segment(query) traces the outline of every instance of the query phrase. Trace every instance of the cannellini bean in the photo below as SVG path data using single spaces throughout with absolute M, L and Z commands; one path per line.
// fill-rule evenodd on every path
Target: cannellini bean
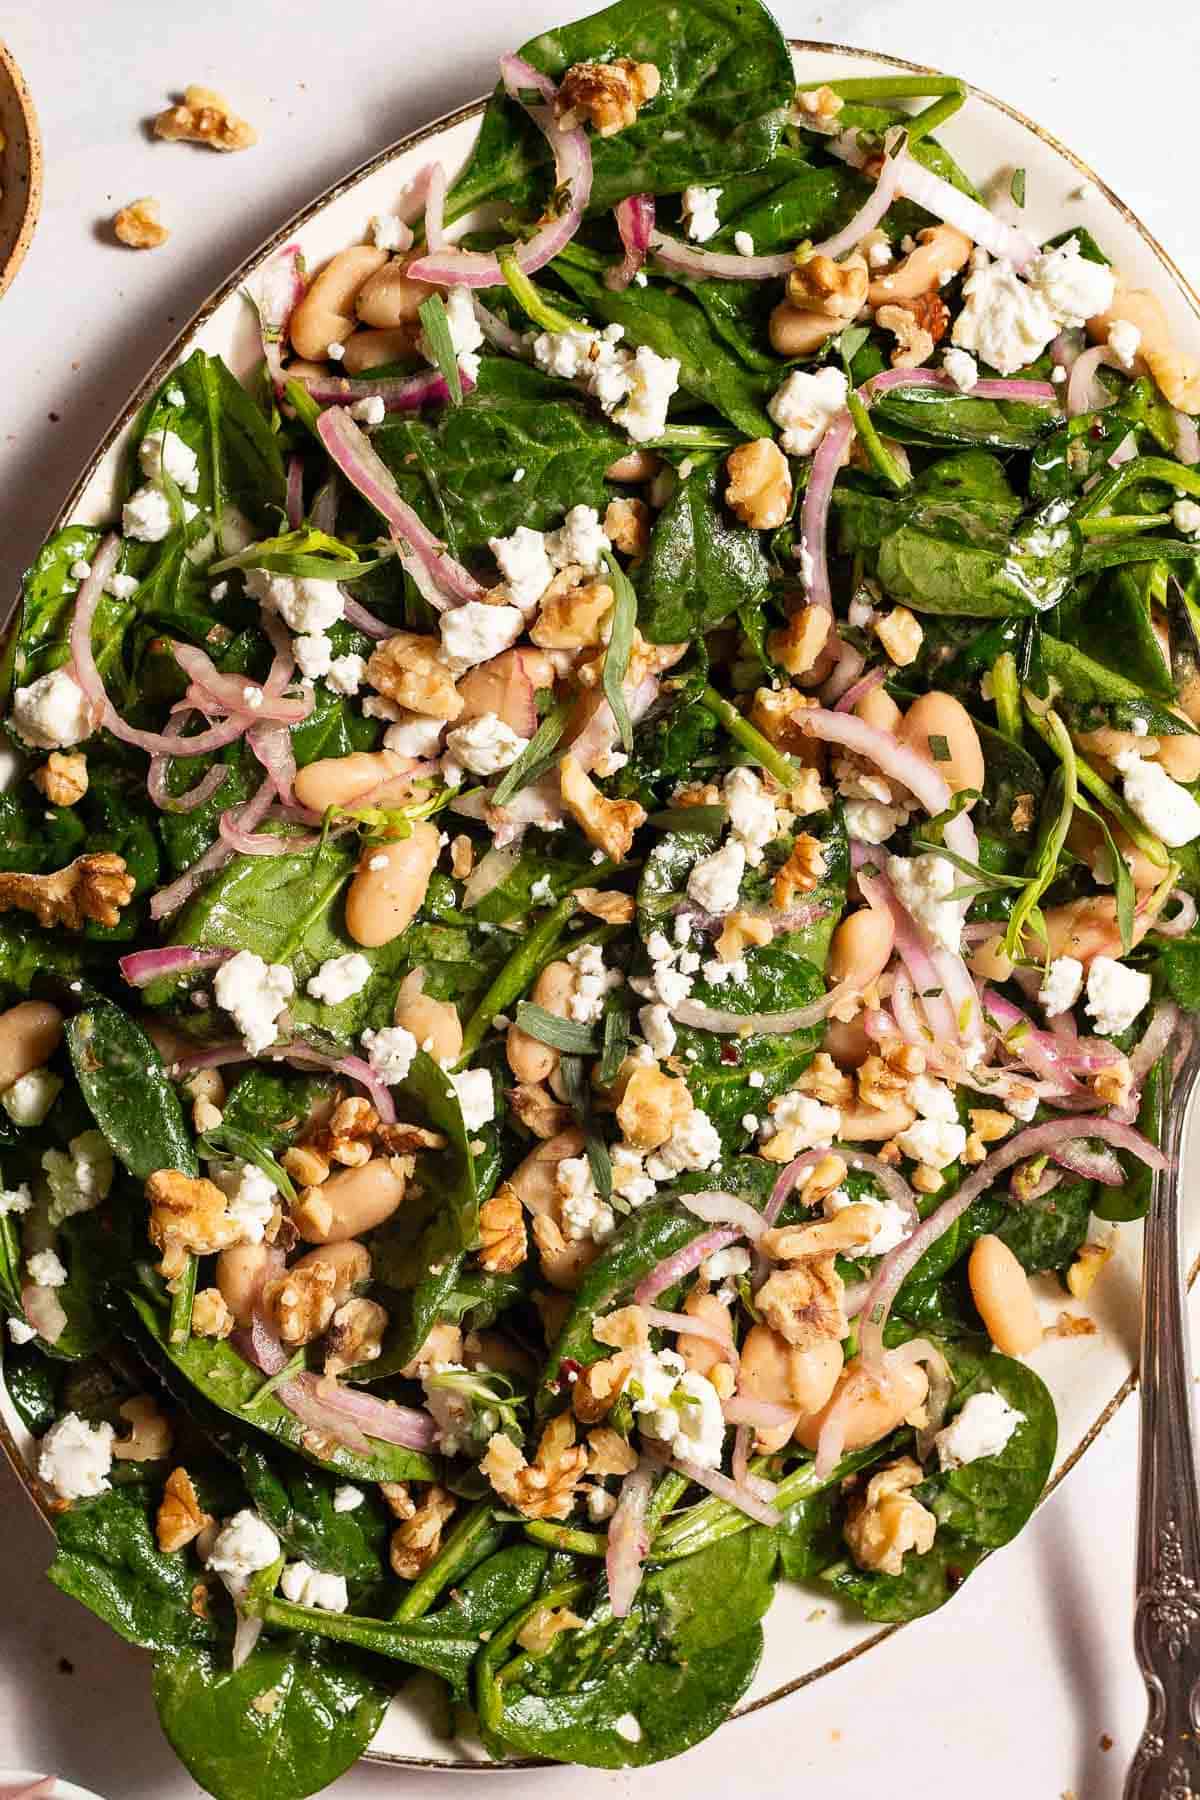
M 886 966 L 894 947 L 895 929 L 891 912 L 882 908 L 864 907 L 846 916 L 833 933 L 829 954 L 829 972 L 834 981 L 851 980 L 861 989 L 875 979 Z
M 220 1251 L 216 1264 L 216 1284 L 238 1327 L 246 1330 L 252 1322 L 255 1301 L 260 1291 L 264 1275 L 272 1259 L 271 1247 L 264 1243 L 242 1245 Z
M 461 1359 L 465 1367 L 473 1369 L 480 1367 L 514 1376 L 523 1384 L 531 1387 L 537 1380 L 538 1364 L 530 1353 L 500 1331 L 471 1331 L 462 1342 Z
M 303 1255 L 292 1265 L 293 1269 L 306 1268 L 320 1263 L 333 1269 L 336 1278 L 332 1296 L 339 1307 L 358 1289 L 364 1287 L 369 1280 L 371 1271 L 371 1256 L 366 1247 L 353 1238 L 329 1242 Z
M 1142 335 L 1133 367 L 1135 372 L 1148 371 L 1169 403 L 1180 410 L 1192 414 L 1200 412 L 1200 358 L 1176 348 L 1167 314 L 1159 298 L 1148 290 L 1122 287 L 1118 288 L 1110 309 L 1087 321 L 1088 335 L 1096 342 L 1107 342 L 1111 325 L 1120 319 L 1134 325 Z
M 887 692 L 885 686 L 879 684 L 862 696 L 853 707 L 854 714 L 869 725 L 894 735 L 899 731 L 903 716 L 901 709 Z
M 872 1445 L 891 1432 L 923 1403 L 928 1391 L 928 1379 L 920 1364 L 889 1369 L 886 1378 L 878 1381 L 868 1378 L 855 1382 L 857 1393 L 848 1406 L 845 1418 L 845 1451 L 851 1451 Z M 838 1402 L 848 1383 L 862 1372 L 861 1360 L 855 1357 L 847 1364 L 826 1406 L 803 1420 L 795 1433 L 797 1441 L 810 1450 L 816 1450 L 821 1428 L 832 1406 Z
M 63 1015 L 57 1007 L 47 1001 L 31 1000 L 20 1003 L 0 1014 L 0 1090 L 6 1089 L 23 1075 L 45 1064 L 61 1043 L 63 1030 Z
M 823 1047 L 838 1067 L 844 1071 L 856 1070 L 877 1048 L 866 1032 L 861 1013 L 850 1021 L 828 1021 Z
M 408 260 L 385 260 L 383 266 L 379 266 L 358 289 L 355 302 L 358 319 L 363 325 L 394 330 L 418 320 L 420 306 L 434 294 L 445 290 L 409 278 L 407 274 Z
M 519 1081 L 535 1083 L 548 1079 L 558 1067 L 559 1051 L 531 1036 L 514 1023 L 509 1027 L 506 1040 L 506 1053 L 510 1068 Z M 534 1003 L 563 1019 L 569 1017 L 569 1003 L 575 986 L 575 971 L 564 961 L 554 961 L 541 971 L 534 985 L 531 997 Z
M 953 695 L 933 689 L 914 702 L 905 715 L 897 733 L 899 740 L 937 768 L 954 795 L 966 788 L 982 790 L 985 777 L 985 762 L 978 734 L 968 712 Z M 936 757 L 931 744 L 940 739 L 945 741 L 937 746 L 949 752 L 945 758 Z
M 405 1380 L 418 1378 L 421 1368 L 433 1362 L 457 1363 L 462 1361 L 463 1335 L 459 1325 L 447 1322 L 440 1322 L 435 1324 L 409 1363 L 397 1371 Z
M 750 1397 L 793 1408 L 796 1415 L 792 1425 L 757 1430 L 756 1447 L 765 1454 L 781 1447 L 808 1416 L 817 1413 L 827 1404 L 843 1368 L 843 1346 L 835 1339 L 823 1339 L 804 1349 L 794 1348 L 766 1324 L 755 1324 L 742 1344 L 738 1390 Z
M 877 1107 L 858 1102 L 841 1109 L 841 1126 L 839 1135 L 843 1140 L 853 1142 L 871 1142 L 889 1139 L 912 1124 L 916 1115 L 913 1109 L 903 1101 L 895 1100 L 885 1107 Z
M 662 466 L 660 458 L 651 452 L 638 449 L 630 452 L 615 460 L 605 471 L 607 480 L 625 483 L 640 483 L 651 480 Z
M 369 949 L 391 942 L 407 928 L 423 903 L 440 850 L 440 834 L 436 826 L 427 821 L 416 822 L 409 838 L 387 843 L 368 844 L 364 848 L 346 899 L 345 917 L 348 934 L 358 944 Z
M 1087 965 L 1097 956 L 1104 955 L 1119 959 L 1123 954 L 1114 896 L 1104 895 L 1087 897 L 1045 910 L 1044 916 L 1051 957 L 1072 956 Z M 1138 943 L 1150 928 L 1162 902 L 1157 906 L 1147 904 L 1134 915 L 1133 942 Z
M 1131 750 L 1142 756 L 1153 757 L 1159 746 L 1159 739 L 1151 737 L 1139 737 L 1132 732 L 1119 730 L 1106 726 L 1089 731 L 1072 734 L 1077 748 L 1091 762 L 1099 764 L 1106 778 L 1110 775 L 1115 758 L 1122 753 Z
M 437 1000 L 423 994 L 407 996 L 397 995 L 393 1017 L 394 1023 L 410 1031 L 420 1047 L 428 1049 L 430 1055 L 439 1062 L 457 1062 L 462 1050 L 463 1036 L 462 1025 L 457 1009 L 452 1002 Z
M 967 958 L 972 973 L 976 978 L 988 981 L 1004 982 L 1012 978 L 1013 964 L 1003 947 L 1005 934 L 1002 929 L 994 936 L 977 945 Z
M 986 1234 L 977 1240 L 968 1258 L 968 1279 L 973 1299 L 993 1343 L 1002 1353 L 1013 1356 L 1024 1356 L 1042 1341 L 1042 1326 L 1025 1270 L 1009 1247 L 996 1235 Z
M 1200 735 L 1189 733 L 1163 736 L 1158 740 L 1158 753 L 1152 756 L 1175 781 L 1190 783 L 1200 779 Z M 1182 708 L 1171 708 L 1182 718 L 1189 717 Z
M 346 375 L 354 375 L 408 358 L 415 354 L 419 330 L 413 325 L 408 324 L 392 329 L 360 329 L 348 340 L 341 368 Z
M 538 1144 L 503 1183 L 514 1192 L 525 1209 L 533 1215 L 550 1215 L 554 1213 L 557 1194 L 555 1176 L 558 1164 L 565 1159 L 579 1157 L 585 1146 L 585 1134 L 577 1127 L 572 1127 Z
M 903 299 L 912 299 L 938 290 L 944 275 L 954 274 L 964 267 L 973 248 L 971 240 L 956 228 L 945 223 L 921 232 L 917 247 L 903 261 L 885 270 L 871 282 L 867 298 L 872 309 Z
M 769 335 L 772 346 L 781 356 L 790 357 L 808 354 L 816 350 L 843 327 L 844 321 L 820 313 L 799 308 L 785 300 L 775 307 L 769 320 Z
M 462 709 L 457 722 L 459 726 L 487 714 L 495 714 L 526 740 L 536 732 L 538 721 L 534 694 L 540 688 L 554 688 L 554 669 L 547 654 L 534 648 L 509 649 L 468 672 L 457 683 Z
M 306 1209 L 301 1234 L 307 1241 L 322 1244 L 337 1244 L 364 1234 L 388 1218 L 399 1208 L 404 1196 L 406 1181 L 395 1165 L 399 1159 L 376 1157 L 361 1165 L 343 1169 L 332 1175 L 317 1191 L 324 1206 Z
M 289 330 L 292 344 L 298 356 L 323 364 L 330 342 L 345 342 L 357 328 L 354 306 L 356 296 L 367 280 L 388 262 L 387 253 L 370 246 L 359 245 L 340 252 L 331 259 L 314 279 L 291 315 Z
M 1067 835 L 1067 846 L 1086 863 L 1097 878 L 1108 884 L 1112 881 L 1107 845 L 1098 822 L 1076 812 Z M 1130 869 L 1137 890 L 1154 889 L 1164 873 L 1135 845 L 1121 827 L 1113 825 L 1113 836 L 1117 847 Z
M 374 752 L 354 752 L 344 756 L 318 759 L 298 771 L 293 789 L 300 804 L 315 812 L 322 812 L 331 805 L 348 806 L 370 793 L 373 803 L 384 805 L 411 798 L 413 759 L 387 750 Z
M 710 1340 L 682 1332 L 678 1335 L 676 1347 L 688 1370 L 706 1377 L 718 1363 L 729 1360 L 722 1352 L 720 1346 Z M 732 1344 L 732 1328 L 729 1308 L 720 1301 L 715 1294 L 694 1290 L 683 1304 L 685 1313 L 715 1328 Z

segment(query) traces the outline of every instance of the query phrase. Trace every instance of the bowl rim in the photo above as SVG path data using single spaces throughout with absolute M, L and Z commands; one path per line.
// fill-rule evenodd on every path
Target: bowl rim
M 177 332 L 109 424 L 47 529 L 47 537 L 66 526 L 108 452 L 177 362 L 179 352 L 256 267 L 334 201 L 402 154 L 483 113 L 491 96 L 486 95 L 452 109 L 399 138 L 341 176 L 286 219 L 219 284 Z M 995 109 L 1030 132 L 1072 166 L 1084 181 L 1092 183 L 1143 241 L 1182 294 L 1200 326 L 1200 294 L 1138 215 L 1086 161 L 1025 113 L 981 87 L 964 81 L 965 97 Z M 733 1711 L 723 1724 L 751 1716 L 847 1666 L 906 1627 L 903 1623 L 883 1627 L 849 1649 Z M 406 1755 L 368 1748 L 360 1761 L 463 1775 L 503 1775 L 533 1768 L 560 1766 L 541 1758 L 514 1758 L 503 1763 Z M 1036 1505 L 1041 1508 L 1094 1442 L 1138 1384 L 1136 1367 L 1104 1406 L 1076 1446 L 1053 1473 Z M 824 40 L 788 37 L 792 52 L 853 56 L 908 72 L 945 78 L 944 70 L 878 50 Z M 4 1419 L 0 1415 L 0 1449 L 49 1529 L 53 1527 L 36 1483 Z M 1200 1253 L 1185 1273 L 1188 1291 L 1200 1275 Z
M 16 239 L 8 258 L 0 268 L 0 298 L 18 273 L 30 247 L 40 215 L 43 190 L 43 146 L 36 109 L 28 83 L 15 57 L 4 41 L 0 38 L 0 74 L 7 77 L 14 91 L 25 128 L 28 159 L 28 187 L 23 215 Z

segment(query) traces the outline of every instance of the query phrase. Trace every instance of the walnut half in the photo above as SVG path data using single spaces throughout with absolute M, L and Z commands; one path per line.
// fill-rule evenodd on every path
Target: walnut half
M 574 1504 L 576 1488 L 586 1470 L 588 1451 L 575 1443 L 575 1421 L 568 1411 L 553 1419 L 545 1428 L 533 1463 L 527 1462 L 521 1450 L 509 1438 L 499 1433 L 492 1436 L 480 1467 L 495 1491 L 529 1518 L 566 1519 Z
M 251 147 L 258 142 L 258 133 L 248 122 L 238 117 L 223 96 L 204 86 L 189 83 L 184 92 L 183 101 L 166 109 L 154 119 L 155 135 L 166 140 L 194 142 L 222 152 L 232 152 Z
M 862 1568 L 896 1576 L 902 1573 L 904 1556 L 911 1551 L 922 1555 L 932 1547 L 936 1531 L 936 1517 L 910 1493 L 924 1479 L 922 1469 L 912 1458 L 902 1457 L 873 1475 L 864 1492 L 852 1499 L 843 1535 L 857 1564 Z
M 127 874 L 124 859 L 112 851 L 84 854 L 62 869 L 42 876 L 15 872 L 0 873 L 0 911 L 18 909 L 32 913 L 43 928 L 61 927 L 80 932 L 88 919 L 112 929 L 120 922 L 120 909 L 130 903 L 136 882 Z
M 603 63 L 591 62 L 574 64 L 564 75 L 555 100 L 555 116 L 560 129 L 570 130 L 589 122 L 601 137 L 612 136 L 634 123 L 639 109 L 658 94 L 661 84 L 660 73 L 656 65 L 625 57 Z
M 131 248 L 144 249 L 159 247 L 169 239 L 169 229 L 161 222 L 159 201 L 149 196 L 134 200 L 118 211 L 113 220 L 114 234 L 120 242 Z

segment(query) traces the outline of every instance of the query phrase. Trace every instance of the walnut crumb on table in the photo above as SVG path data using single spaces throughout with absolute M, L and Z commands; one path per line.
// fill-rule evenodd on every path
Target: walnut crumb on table
M 119 241 L 129 247 L 137 249 L 149 249 L 161 246 L 170 237 L 169 229 L 161 223 L 159 202 L 152 197 L 143 197 L 130 203 L 119 211 L 113 221 L 113 230 Z
M 258 142 L 258 132 L 248 122 L 238 117 L 222 95 L 201 85 L 188 84 L 181 103 L 172 104 L 154 119 L 154 135 L 169 141 L 183 141 L 201 144 L 220 152 L 232 152 L 251 147 Z

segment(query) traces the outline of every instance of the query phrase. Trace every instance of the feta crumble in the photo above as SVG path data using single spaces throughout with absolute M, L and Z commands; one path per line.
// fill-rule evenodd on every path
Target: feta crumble
M 1078 1000 L 1083 987 L 1084 971 L 1082 962 L 1070 956 L 1063 956 L 1052 959 L 1037 997 L 1047 1017 L 1057 1016 L 1070 1010 Z
M 147 484 L 136 491 L 124 504 L 122 510 L 122 529 L 125 536 L 144 542 L 154 543 L 163 541 L 172 530 L 173 520 L 169 499 L 161 488 Z M 184 522 L 196 517 L 197 508 L 184 498 L 182 502 Z
M 683 219 L 688 237 L 694 242 L 703 243 L 712 238 L 720 228 L 718 204 L 723 189 L 719 187 L 708 187 L 693 185 L 685 189 L 683 195 Z
M 555 1178 L 564 1235 L 571 1242 L 590 1241 L 600 1245 L 613 1235 L 616 1225 L 614 1212 L 602 1199 L 595 1187 L 586 1155 L 575 1158 L 565 1158 L 557 1166 Z
M 199 484 L 199 468 L 197 455 L 177 433 L 166 427 L 146 434 L 139 447 L 139 462 L 147 480 L 161 486 L 165 475 L 186 494 L 195 494 Z
M 739 230 L 734 233 L 734 247 L 736 252 L 745 257 L 752 257 L 755 253 L 755 246 L 753 237 L 747 232 L 743 230 Z
M 67 1285 L 68 1273 L 60 1258 L 53 1249 L 47 1248 L 34 1253 L 27 1260 L 27 1270 L 34 1284 L 39 1287 L 48 1288 L 57 1288 Z
M 602 527 L 598 513 L 595 508 L 580 504 L 569 509 L 561 529 L 545 535 L 545 552 L 558 570 L 576 564 L 589 574 L 596 574 L 601 567 L 604 555 L 611 550 L 611 542 Z
M 440 754 L 447 721 L 401 711 L 400 717 L 387 727 L 383 740 L 384 747 L 398 754 L 419 759 L 426 759 Z
M 56 1227 L 67 1219 L 96 1209 L 109 1194 L 115 1175 L 113 1152 L 102 1133 L 92 1128 L 69 1140 L 68 1152 L 48 1148 L 42 1155 L 42 1167 L 51 1195 L 47 1216 L 50 1227 Z
M 951 335 L 953 346 L 971 351 L 1005 377 L 1035 361 L 1059 332 L 1059 323 L 1042 294 L 1019 279 L 1011 263 L 1003 259 L 973 268 L 963 284 L 964 305 L 955 321 Z
M 793 1090 L 779 1097 L 774 1103 L 771 1117 L 763 1123 L 761 1130 L 765 1139 L 785 1130 L 795 1135 L 795 1151 L 828 1145 L 836 1139 L 841 1129 L 841 1114 L 839 1108 L 826 1105 L 809 1095 Z
M 525 625 L 523 614 L 516 606 L 492 605 L 478 601 L 470 601 L 441 614 L 439 622 L 443 654 L 451 673 L 456 676 L 512 647 L 522 636 Z
M 294 993 L 294 981 L 291 971 L 286 965 L 268 964 L 255 953 L 242 949 L 218 969 L 214 982 L 214 991 L 217 1002 L 233 1019 L 251 1056 L 256 1056 L 277 1040 L 276 1022 Z
M 297 1561 L 286 1565 L 280 1577 L 280 1589 L 285 1598 L 293 1603 L 336 1612 L 345 1612 L 350 1604 L 345 1576 L 318 1571 L 305 1562 Z
M 1082 256 L 1078 239 L 1072 236 L 1062 244 L 1035 257 L 1027 271 L 1027 279 L 1031 288 L 1041 296 L 1057 323 L 1064 328 L 1081 328 L 1088 319 L 1104 312 L 1112 305 L 1117 280 L 1110 265 L 1090 260 Z
M 568 1004 L 570 1018 L 581 1024 L 595 1024 L 603 1015 L 605 994 L 624 984 L 620 971 L 607 968 L 599 945 L 583 945 L 568 953 L 565 960 L 574 972 L 574 982 Z
M 1131 373 L 1140 349 L 1142 334 L 1139 328 L 1131 322 L 1123 319 L 1116 319 L 1111 322 L 1108 329 L 1107 342 L 1109 348 L 1126 371 Z
M 722 1149 L 720 1136 L 706 1113 L 699 1108 L 695 1108 L 673 1132 L 671 1137 L 646 1160 L 646 1173 L 656 1180 L 664 1180 L 677 1173 L 710 1168 L 720 1160 Z
M 70 1412 L 53 1424 L 39 1442 L 38 1475 L 61 1499 L 72 1500 L 94 1498 L 109 1490 L 111 1484 L 107 1478 L 112 1466 L 112 1450 L 116 1434 L 112 1425 L 106 1422 L 90 1424 L 76 1413 Z
M 775 801 L 754 770 L 737 765 L 724 778 L 723 794 L 733 835 L 743 848 L 747 865 L 756 868 L 762 863 L 765 846 L 773 841 L 778 832 Z
M 1086 1010 L 1094 1021 L 1097 1034 L 1103 1037 L 1112 1037 L 1120 1034 L 1130 1026 L 1150 1001 L 1151 979 L 1149 975 L 1130 968 L 1112 957 L 1098 956 L 1093 959 L 1088 972 Z
M 12 724 L 19 736 L 29 745 L 46 750 L 67 748 L 91 736 L 92 726 L 89 703 L 81 687 L 65 667 L 59 667 L 40 677 L 31 684 L 15 689 L 12 708 Z
M 688 875 L 687 894 L 705 911 L 715 914 L 726 914 L 736 905 L 746 864 L 746 855 L 742 844 L 735 838 L 727 841 L 720 849 L 697 861 Z
M 944 1472 L 965 1466 L 982 1458 L 996 1456 L 1004 1450 L 1019 1425 L 1025 1422 L 1025 1415 L 1014 1408 L 996 1391 L 986 1391 L 973 1394 L 952 1421 L 935 1436 L 940 1468 Z
M 210 1178 L 228 1197 L 227 1213 L 237 1223 L 240 1233 L 237 1243 L 243 1245 L 256 1245 L 263 1242 L 278 1203 L 278 1193 L 271 1178 L 256 1166 L 244 1161 L 231 1166 L 209 1165 Z
M 450 1077 L 457 1094 L 467 1131 L 477 1130 L 495 1117 L 495 1102 L 492 1078 L 487 1069 L 468 1069 Z
M 1172 521 L 1176 529 L 1185 535 L 1200 536 L 1200 505 L 1195 500 L 1183 499 L 1175 502 L 1171 509 Z
M 281 1554 L 280 1541 L 272 1529 L 253 1511 L 247 1508 L 238 1512 L 224 1522 L 207 1555 L 206 1567 L 218 1575 L 235 1601 L 244 1596 L 252 1576 L 276 1562 Z
M 939 1119 L 918 1118 L 913 1124 L 897 1135 L 894 1141 L 903 1153 L 916 1163 L 941 1170 L 961 1156 L 966 1144 L 966 1129 L 960 1124 Z
M 495 713 L 485 713 L 449 731 L 446 742 L 447 751 L 459 765 L 472 773 L 486 777 L 508 768 L 527 747 L 530 740 L 520 736 Z
M 376 248 L 402 253 L 412 248 L 414 237 L 411 227 L 396 215 L 373 215 L 370 226 L 373 244 Z
M 949 897 L 958 884 L 957 871 L 945 857 L 927 852 L 912 858 L 888 856 L 887 872 L 900 901 L 936 945 L 957 954 L 961 941 L 962 916 L 961 903 Z
M 823 1212 L 830 1220 L 851 1204 L 870 1206 L 873 1234 L 863 1247 L 863 1253 L 870 1256 L 883 1256 L 899 1246 L 910 1234 L 912 1228 L 911 1221 L 904 1208 L 890 1200 L 879 1200 L 872 1196 L 860 1196 L 856 1202 L 844 1189 L 836 1189 L 823 1199 Z
M 1200 805 L 1186 787 L 1174 781 L 1159 764 L 1145 760 L 1131 749 L 1117 753 L 1114 762 L 1122 777 L 1122 791 L 1126 802 L 1139 819 L 1169 847 L 1179 847 L 1200 836 Z
M 414 1034 L 402 1026 L 392 1026 L 374 1030 L 368 1028 L 362 1032 L 360 1041 L 367 1055 L 370 1066 L 388 1085 L 394 1085 L 407 1077 L 418 1048 Z
M 351 952 L 338 957 L 326 959 L 306 984 L 306 991 L 312 999 L 332 1005 L 338 1005 L 361 992 L 371 975 L 371 965 L 368 959 L 359 952 Z
M 786 453 L 802 457 L 815 451 L 833 419 L 846 407 L 847 378 L 840 369 L 828 367 L 813 373 L 794 369 L 767 404 L 767 413 L 780 428 L 780 443 Z
M 292 577 L 254 568 L 245 570 L 245 586 L 248 594 L 259 601 L 267 610 L 279 613 L 293 632 L 300 634 L 320 634 L 343 617 L 345 598 L 338 583 L 332 580 Z
M 383 423 L 386 417 L 386 405 L 381 395 L 368 395 L 351 404 L 348 410 L 351 418 L 368 426 L 377 426 Z
M 943 359 L 943 367 L 961 393 L 968 393 L 977 385 L 979 378 L 978 364 L 968 351 L 956 347 L 952 347 L 945 352 Z
M 656 1058 L 665 1058 L 675 1050 L 677 1035 L 667 1007 L 660 1003 L 651 1003 L 639 1009 L 638 1017 L 639 1027 L 646 1042 Z
M 356 1510 L 365 1500 L 364 1491 L 352 1484 L 343 1484 L 335 1488 L 332 1500 L 332 1508 L 335 1513 L 346 1513 Z

